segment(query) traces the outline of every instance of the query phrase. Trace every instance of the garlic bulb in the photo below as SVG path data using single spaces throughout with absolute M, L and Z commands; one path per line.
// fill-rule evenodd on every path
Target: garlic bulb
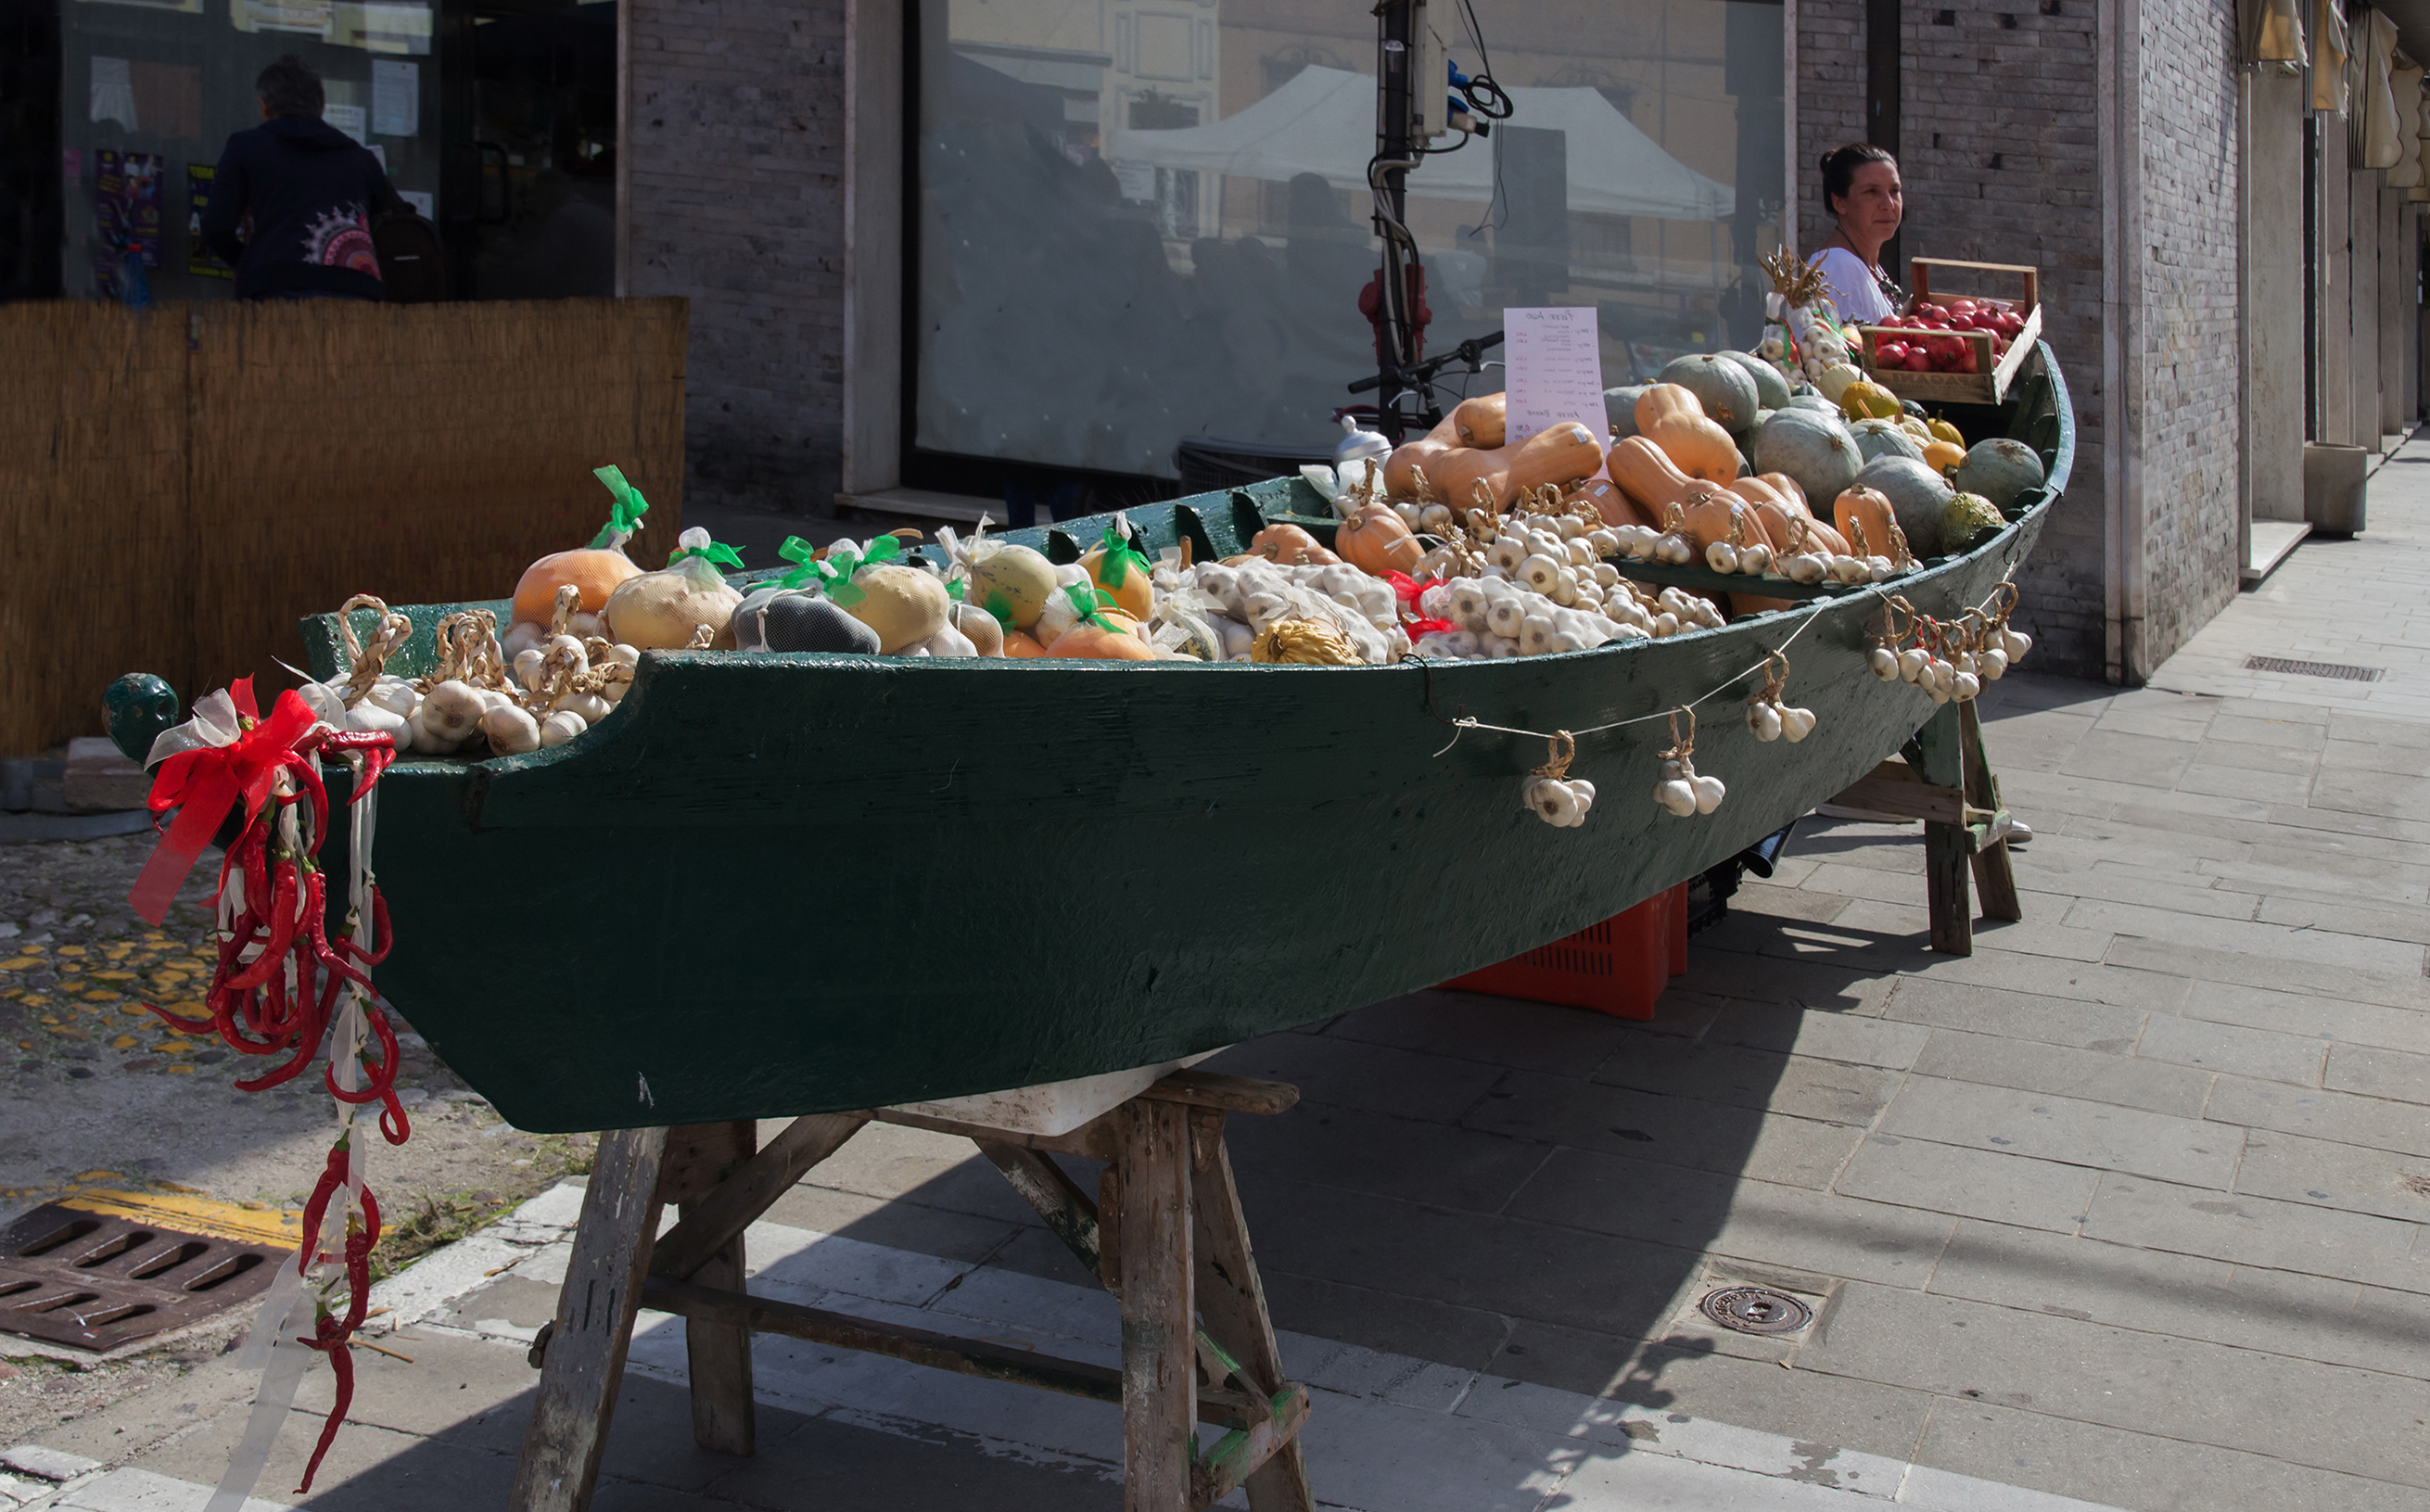
M 1708 544 L 1705 551 L 1706 561 L 1710 570 L 1718 573 L 1737 573 L 1739 570 L 1739 556 L 1738 549 L 1725 540 L 1717 540 Z
M 1577 794 L 1565 783 L 1551 777 L 1539 775 L 1529 778 L 1523 788 L 1523 804 L 1555 827 L 1572 827 L 1582 821 L 1584 812 Z
M 1698 797 L 1694 786 L 1684 778 L 1673 777 L 1657 782 L 1653 790 L 1654 800 L 1668 812 L 1677 817 L 1688 817 L 1697 812 Z
M 544 749 L 560 745 L 584 733 L 589 726 L 579 714 L 561 708 L 549 714 L 538 723 L 539 745 Z
M 1771 704 L 1764 702 L 1752 702 L 1747 706 L 1746 718 L 1751 731 L 1758 741 L 1769 742 L 1778 739 L 1784 732 L 1782 714 Z
M 539 749 L 541 742 L 539 723 L 528 713 L 511 704 L 503 704 L 491 707 L 482 718 L 480 727 L 492 751 L 500 755 L 523 754 Z
M 1789 743 L 1801 742 L 1817 725 L 1817 717 L 1810 708 L 1790 707 L 1780 710 L 1781 735 Z
M 1739 552 L 1738 571 L 1749 574 L 1761 575 L 1771 571 L 1774 564 L 1774 554 L 1769 545 L 1759 542 L 1746 547 Z
M 1899 656 L 1886 647 L 1877 646 L 1869 655 L 1869 668 L 1876 677 L 1886 681 L 1898 680 L 1902 674 Z
M 1725 795 L 1725 786 L 1720 778 L 1707 774 L 1699 774 L 1691 779 L 1694 794 L 1694 807 L 1698 814 L 1710 814 L 1719 806 Z

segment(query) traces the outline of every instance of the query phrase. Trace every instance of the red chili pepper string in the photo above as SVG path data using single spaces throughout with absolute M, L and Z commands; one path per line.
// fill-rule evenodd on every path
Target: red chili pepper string
M 343 1319 L 333 1316 L 325 1304 L 316 1309 L 315 1335 L 296 1341 L 325 1354 L 331 1361 L 335 1382 L 332 1406 L 295 1495 L 308 1492 L 351 1404 L 354 1382 L 350 1352 L 351 1339 L 365 1319 L 370 1290 L 368 1260 L 381 1230 L 376 1201 L 368 1187 L 360 1191 L 364 1221 L 359 1228 L 350 1224 L 344 1246 L 343 1262 L 349 1299 Z

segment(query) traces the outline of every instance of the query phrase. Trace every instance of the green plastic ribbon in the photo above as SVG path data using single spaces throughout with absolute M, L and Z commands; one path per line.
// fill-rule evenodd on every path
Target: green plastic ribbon
M 1007 596 L 1001 589 L 990 591 L 981 606 L 999 623 L 1003 629 L 1010 631 L 1016 628 L 1012 619 L 1012 607 Z
M 1144 554 L 1136 549 L 1116 524 L 1108 523 L 1099 542 L 1102 552 L 1097 579 L 1107 589 L 1120 589 L 1125 581 L 1133 563 L 1143 573 L 1151 571 L 1151 565 Z
M 594 474 L 610 492 L 612 499 L 610 520 L 591 543 L 591 549 L 612 548 L 637 531 L 649 506 L 640 491 L 629 483 L 616 465 L 608 465 L 594 469 Z
M 790 589 L 799 588 L 812 576 L 818 575 L 818 565 L 815 559 L 816 548 L 798 536 L 789 536 L 776 553 L 781 558 L 798 565 L 781 578 L 782 585 Z
M 819 574 L 825 596 L 840 606 L 848 608 L 863 600 L 867 594 L 853 582 L 854 575 L 864 567 L 891 562 L 901 556 L 902 544 L 898 537 L 884 535 L 872 539 L 865 555 L 832 548 L 824 559 L 807 563 Z
M 1074 585 L 1063 590 L 1077 610 L 1079 623 L 1092 623 L 1103 630 L 1113 631 L 1117 628 L 1101 615 L 1100 609 L 1118 607 L 1115 599 L 1103 590 L 1085 585 Z
M 684 557 L 697 556 L 717 566 L 741 570 L 744 564 L 738 551 L 731 546 L 712 540 L 707 547 L 697 549 L 679 547 L 670 554 L 667 565 L 672 567 Z

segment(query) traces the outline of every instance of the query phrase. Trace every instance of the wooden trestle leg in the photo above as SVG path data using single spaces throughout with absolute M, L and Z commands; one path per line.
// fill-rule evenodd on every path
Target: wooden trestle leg
M 749 1333 L 771 1332 L 1120 1404 L 1123 1411 L 1125 1512 L 1198 1512 L 1245 1485 L 1254 1512 L 1314 1512 L 1298 1435 L 1310 1404 L 1306 1387 L 1285 1379 L 1222 1133 L 1225 1113 L 1286 1111 L 1298 1094 L 1286 1085 L 1183 1071 L 1071 1134 L 1045 1138 L 890 1110 L 799 1118 L 756 1154 L 753 1122 L 624 1131 L 603 1137 L 556 1319 L 532 1353 L 544 1372 L 509 1504 L 517 1512 L 582 1512 L 590 1501 L 639 1305 L 685 1317 L 696 1440 L 706 1449 L 749 1454 L 753 1444 Z M 742 1231 L 786 1190 L 873 1119 L 969 1137 L 1120 1302 L 1123 1364 L 1120 1371 L 748 1295 L 743 1289 Z M 1058 1153 L 1107 1161 L 1095 1202 L 1051 1157 Z M 663 1203 L 680 1204 L 681 1220 L 652 1245 Z M 1225 1429 L 1208 1448 L 1198 1447 L 1201 1421 Z
M 1838 806 L 1923 822 L 1931 949 L 1958 955 L 1971 955 L 1974 903 L 1979 899 L 1982 918 L 2012 922 L 2023 917 L 2006 847 L 2012 819 L 2000 806 L 1997 784 L 1986 756 L 1980 722 L 1973 702 L 1954 702 L 1938 708 L 1904 749 L 1904 761 L 1885 761 L 1833 801 Z

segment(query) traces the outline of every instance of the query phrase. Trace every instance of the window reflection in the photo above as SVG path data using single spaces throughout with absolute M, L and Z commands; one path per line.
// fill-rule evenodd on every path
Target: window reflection
M 1312 8 L 1281 0 L 924 0 L 919 18 L 916 443 L 928 451 L 1172 478 L 1174 444 L 1190 437 L 1282 447 L 1322 444 L 1349 381 L 1374 371 L 1373 339 L 1356 299 L 1376 266 L 1365 167 L 1374 149 L 1374 38 L 1365 7 Z M 1610 383 L 1650 374 L 1675 354 L 1756 339 L 1764 283 L 1754 260 L 1778 242 L 1783 156 L 1781 7 L 1731 0 L 1660 0 L 1620 8 L 1584 0 L 1476 0 L 1495 74 L 1518 105 L 1509 124 L 1433 158 L 1411 176 L 1408 220 L 1426 256 L 1430 351 L 1499 328 L 1505 305 L 1597 306 Z M 1470 72 L 1480 60 L 1473 38 L 1452 50 Z

